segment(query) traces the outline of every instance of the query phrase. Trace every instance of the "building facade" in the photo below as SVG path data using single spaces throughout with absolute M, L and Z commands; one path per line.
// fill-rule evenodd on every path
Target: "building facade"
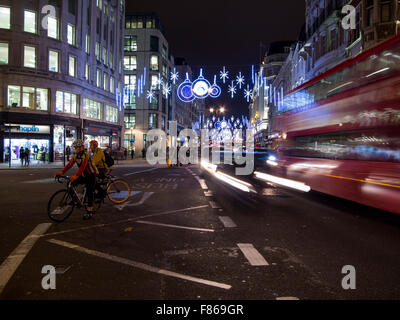
M 147 131 L 154 129 L 160 129 L 168 134 L 168 122 L 173 120 L 175 105 L 175 97 L 172 93 L 173 88 L 170 82 L 170 75 L 174 67 L 174 59 L 170 53 L 169 45 L 165 37 L 162 25 L 159 17 L 152 13 L 148 14 L 127 13 L 126 17 L 124 42 L 125 96 L 124 102 L 125 108 L 125 147 L 128 151 L 135 150 L 135 156 L 141 156 L 142 150 L 148 148 Z
M 41 0 L 22 1 L 0 0 L 0 7 L 0 161 L 12 163 L 18 161 L 20 147 L 31 149 L 31 161 L 63 161 L 66 148 L 77 138 L 84 138 L 87 144 L 92 139 L 98 140 L 102 148 L 111 147 L 115 149 L 120 146 L 123 123 L 123 109 L 118 103 L 117 93 L 122 91 L 123 80 L 122 59 L 123 24 L 125 11 L 124 1 L 58 0 L 45 1 Z

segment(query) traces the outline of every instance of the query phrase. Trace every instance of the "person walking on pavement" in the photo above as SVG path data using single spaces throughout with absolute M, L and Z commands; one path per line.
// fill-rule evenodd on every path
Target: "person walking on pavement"
M 30 150 L 29 148 L 25 148 L 25 164 L 28 168 L 29 167 L 30 161 Z
M 70 160 L 71 150 L 70 146 L 67 146 L 66 151 L 67 158 L 67 162 L 71 161 Z
M 135 151 L 133 148 L 131 151 L 131 155 L 132 161 L 134 159 Z
M 142 150 L 142 158 L 145 159 L 146 157 L 146 150 L 144 147 Z
M 19 157 L 21 162 L 21 166 L 25 166 L 24 165 L 25 151 L 23 147 L 21 147 L 19 151 Z

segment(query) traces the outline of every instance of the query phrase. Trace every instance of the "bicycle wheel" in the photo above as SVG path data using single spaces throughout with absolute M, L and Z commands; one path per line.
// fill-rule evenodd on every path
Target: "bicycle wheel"
M 56 222 L 62 222 L 66 220 L 72 213 L 74 209 L 75 205 L 74 201 L 68 190 L 60 190 L 53 195 L 50 199 L 48 205 L 47 211 L 50 219 Z
M 129 198 L 131 193 L 129 184 L 126 181 L 119 179 L 110 183 L 107 189 L 107 195 L 110 201 L 111 201 L 116 204 L 121 204 L 126 202 Z

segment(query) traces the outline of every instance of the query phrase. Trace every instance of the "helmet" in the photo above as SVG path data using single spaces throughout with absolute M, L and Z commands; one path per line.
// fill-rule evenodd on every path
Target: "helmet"
M 90 146 L 94 146 L 96 149 L 98 146 L 98 142 L 96 140 L 92 140 L 90 143 Z
M 74 148 L 79 147 L 83 147 L 84 145 L 84 144 L 83 140 L 79 139 L 77 141 L 76 139 L 73 143 L 73 146 Z

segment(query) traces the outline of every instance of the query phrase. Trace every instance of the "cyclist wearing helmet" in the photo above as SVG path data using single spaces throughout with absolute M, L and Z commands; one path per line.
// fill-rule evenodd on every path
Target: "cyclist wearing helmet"
M 95 165 L 99 172 L 100 177 L 103 178 L 105 175 L 108 168 L 106 163 L 105 156 L 104 152 L 98 146 L 98 142 L 94 140 L 90 142 L 90 149 L 92 152 L 92 163 Z
M 97 171 L 96 167 L 92 163 L 90 157 L 88 153 L 84 151 L 84 142 L 78 138 L 73 144 L 75 151 L 74 155 L 70 161 L 62 171 L 55 174 L 55 177 L 64 175 L 76 163 L 79 169 L 75 176 L 70 177 L 70 181 L 77 184 L 85 184 L 87 189 L 88 197 L 88 203 L 87 212 L 84 216 L 85 221 L 86 220 L 91 218 L 94 212 L 93 208 L 94 190 L 95 184 Z

